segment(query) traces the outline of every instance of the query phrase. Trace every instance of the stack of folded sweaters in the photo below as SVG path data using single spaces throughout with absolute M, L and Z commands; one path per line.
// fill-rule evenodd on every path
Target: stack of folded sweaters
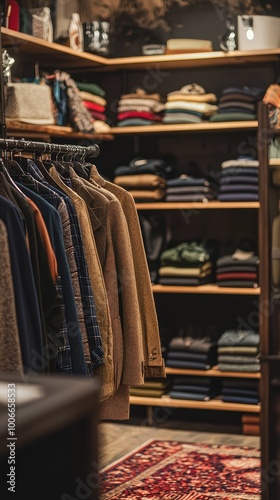
M 169 344 L 166 359 L 166 366 L 176 368 L 189 369 L 208 370 L 217 363 L 217 343 L 213 341 L 210 337 L 192 338 L 194 337 L 174 337 Z
M 105 109 L 107 102 L 104 97 L 105 97 L 105 91 L 100 87 L 97 84 L 91 83 L 76 82 L 77 85 L 80 91 L 80 96 L 82 99 L 84 105 L 90 113 L 95 122 L 96 120 L 106 122 L 107 118 L 105 113 Z
M 128 166 L 122 166 L 117 168 L 114 173 L 114 178 L 113 182 L 118 185 L 129 191 L 136 201 L 141 202 L 149 202 L 162 200 L 165 196 L 166 190 L 166 179 L 171 171 L 173 169 L 164 160 L 156 159 L 148 159 L 136 158 L 130 162 Z
M 117 119 L 118 121 L 117 126 L 142 126 L 161 123 L 164 109 L 161 96 L 158 94 L 147 94 L 144 90 L 139 88 L 134 93 L 123 95 L 119 101 Z
M 258 380 L 245 379 L 241 379 L 224 379 L 222 387 L 222 400 L 225 402 L 239 403 L 248 404 L 259 404 L 259 385 Z
M 210 259 L 210 254 L 205 245 L 194 242 L 182 243 L 175 247 L 164 251 L 160 257 L 160 267 L 158 272 L 159 276 L 159 284 L 165 285 L 199 286 L 213 281 L 213 265 Z
M 220 185 L 218 195 L 218 199 L 221 201 L 258 201 L 258 173 L 259 161 L 245 156 L 235 159 L 226 161 L 221 164 L 222 170 L 220 174 Z
M 174 91 L 167 95 L 167 102 L 165 105 L 165 113 L 163 118 L 163 122 L 168 124 L 173 123 L 199 123 L 206 119 L 207 119 L 217 111 L 217 106 L 213 104 L 218 100 L 215 95 L 210 93 L 206 94 L 205 90 L 199 84 L 194 83 L 182 87 L 180 90 Z
M 203 202 L 207 202 L 215 198 L 216 194 L 215 184 L 205 178 L 195 178 L 184 174 L 179 177 L 167 181 L 166 201 L 175 202 L 186 202 L 190 201 Z
M 260 368 L 260 362 L 258 357 L 259 351 L 259 346 L 260 338 L 259 334 L 249 330 L 228 330 L 222 334 L 222 335 L 218 341 L 218 362 L 219 370 L 223 371 L 242 372 L 259 372 Z
M 257 104 L 262 98 L 264 94 L 264 89 L 245 86 L 243 87 L 230 87 L 223 90 L 220 98 L 219 99 L 218 112 L 210 118 L 210 121 L 216 122 L 225 121 L 236 121 L 257 120 Z
M 168 383 L 166 380 L 160 381 L 156 381 L 153 379 L 145 379 L 145 383 L 141 386 L 135 386 L 137 387 L 131 386 L 130 389 L 130 395 L 132 396 L 151 397 L 156 397 L 160 398 L 162 396 L 167 393 L 168 387 Z
M 254 251 L 244 251 L 240 249 L 236 249 L 232 255 L 227 255 L 219 258 L 216 263 L 216 281 L 218 286 L 223 287 L 258 288 L 258 272 L 259 258 Z
M 169 396 L 174 399 L 194 400 L 199 401 L 208 401 L 213 398 L 219 394 L 220 388 L 220 381 L 209 377 L 181 376 L 173 378 L 172 384 L 170 389 Z

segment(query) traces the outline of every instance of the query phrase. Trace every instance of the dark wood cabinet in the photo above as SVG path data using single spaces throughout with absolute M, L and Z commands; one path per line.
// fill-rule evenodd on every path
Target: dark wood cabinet
M 0 485 L 1 499 L 12 498 L 34 500 L 77 500 L 84 498 L 91 500 L 97 500 L 99 496 L 98 453 L 97 433 L 98 413 L 98 385 L 95 380 L 89 380 L 61 377 L 34 377 L 22 378 L 0 374 L 0 387 L 8 392 L 8 384 L 15 384 L 15 436 L 11 438 L 8 433 L 8 421 L 7 404 L 0 404 L 0 460 L 1 480 Z M 38 386 L 42 394 L 39 398 L 25 403 L 20 403 L 22 389 L 27 391 L 30 386 Z M 7 476 L 13 466 L 13 449 L 10 456 L 11 445 L 15 442 L 15 497 L 7 488 L 12 486 L 6 482 L 12 476 Z

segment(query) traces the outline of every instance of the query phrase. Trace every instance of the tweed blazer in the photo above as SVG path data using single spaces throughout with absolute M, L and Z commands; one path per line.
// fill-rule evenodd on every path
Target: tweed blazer
M 147 378 L 165 377 L 165 371 L 164 362 L 162 358 L 159 331 L 156 311 L 151 287 L 151 283 L 141 232 L 138 216 L 132 196 L 122 188 L 104 180 L 99 174 L 95 166 L 92 166 L 90 172 L 90 182 L 94 184 L 97 183 L 116 196 L 120 202 L 127 222 L 131 244 L 133 261 L 135 273 L 137 290 L 137 298 L 140 310 L 140 315 L 144 354 L 144 376 Z
M 123 389 L 119 391 L 120 385 L 139 385 L 144 383 L 143 368 L 144 362 L 140 313 L 137 298 L 137 292 L 131 245 L 126 221 L 120 203 L 112 194 L 108 193 L 107 197 L 102 193 L 100 188 L 96 188 L 88 182 L 80 179 L 71 167 L 70 172 L 72 185 L 78 194 L 86 201 L 90 216 L 93 222 L 94 234 L 104 276 L 112 322 L 113 336 L 114 381 L 119 401 L 121 393 L 126 397 L 122 401 L 122 405 L 116 404 L 117 396 L 107 403 L 106 407 L 111 406 L 115 409 L 110 413 L 101 405 L 101 419 L 112 418 L 109 414 L 113 413 L 115 419 L 123 419 L 128 418 L 129 409 L 128 391 Z M 96 214 L 98 214 L 102 226 L 96 224 Z
M 23 374 L 23 366 L 17 321 L 15 301 L 11 266 L 7 231 L 4 222 L 0 219 L 0 252 L 1 256 L 0 263 L 0 286 L 1 290 L 0 297 L 0 371 L 14 373 Z

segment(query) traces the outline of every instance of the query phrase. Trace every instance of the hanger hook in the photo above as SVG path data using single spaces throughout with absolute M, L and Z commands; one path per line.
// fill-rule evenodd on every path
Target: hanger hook
M 40 156 L 42 157 L 46 152 L 47 154 L 48 144 L 49 143 L 45 142 L 43 144 L 43 148 L 44 148 Z
M 56 161 L 58 161 L 59 154 L 61 153 L 61 145 L 58 145 L 58 151 L 56 155 Z
M 47 143 L 43 143 L 43 147 L 42 156 L 46 153 L 47 149 Z
M 74 161 L 76 161 L 76 157 L 79 153 L 79 146 L 75 145 L 77 146 L 74 146 L 75 150 L 73 158 L 74 158 Z
M 4 149 L 4 160 L 8 159 L 7 158 L 8 148 L 9 145 L 7 139 L 4 139 L 5 148 Z
M 66 157 L 69 153 L 69 145 L 65 145 L 66 151 L 62 156 L 62 161 L 64 162 Z
M 85 159 L 87 155 L 88 149 L 86 148 L 84 148 L 84 151 L 82 155 L 82 163 L 86 162 L 85 161 Z
M 18 141 L 17 141 L 14 139 L 13 138 L 14 142 L 14 146 L 13 150 L 12 148 L 10 152 L 11 156 L 11 160 L 13 160 L 13 153 L 17 151 L 17 147 Z

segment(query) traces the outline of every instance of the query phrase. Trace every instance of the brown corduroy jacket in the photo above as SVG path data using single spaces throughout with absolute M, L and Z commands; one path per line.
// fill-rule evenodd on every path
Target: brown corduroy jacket
M 150 277 L 143 243 L 139 221 L 133 197 L 124 189 L 103 179 L 99 174 L 95 166 L 92 166 L 90 172 L 90 180 L 93 184 L 97 183 L 104 188 L 117 197 L 121 204 L 127 222 L 131 244 L 136 281 L 138 302 L 140 310 L 142 337 L 143 337 L 144 359 L 144 376 L 154 378 L 161 377 L 165 377 L 165 368 L 161 353 L 161 349 L 159 331 L 157 317 L 151 285 Z

